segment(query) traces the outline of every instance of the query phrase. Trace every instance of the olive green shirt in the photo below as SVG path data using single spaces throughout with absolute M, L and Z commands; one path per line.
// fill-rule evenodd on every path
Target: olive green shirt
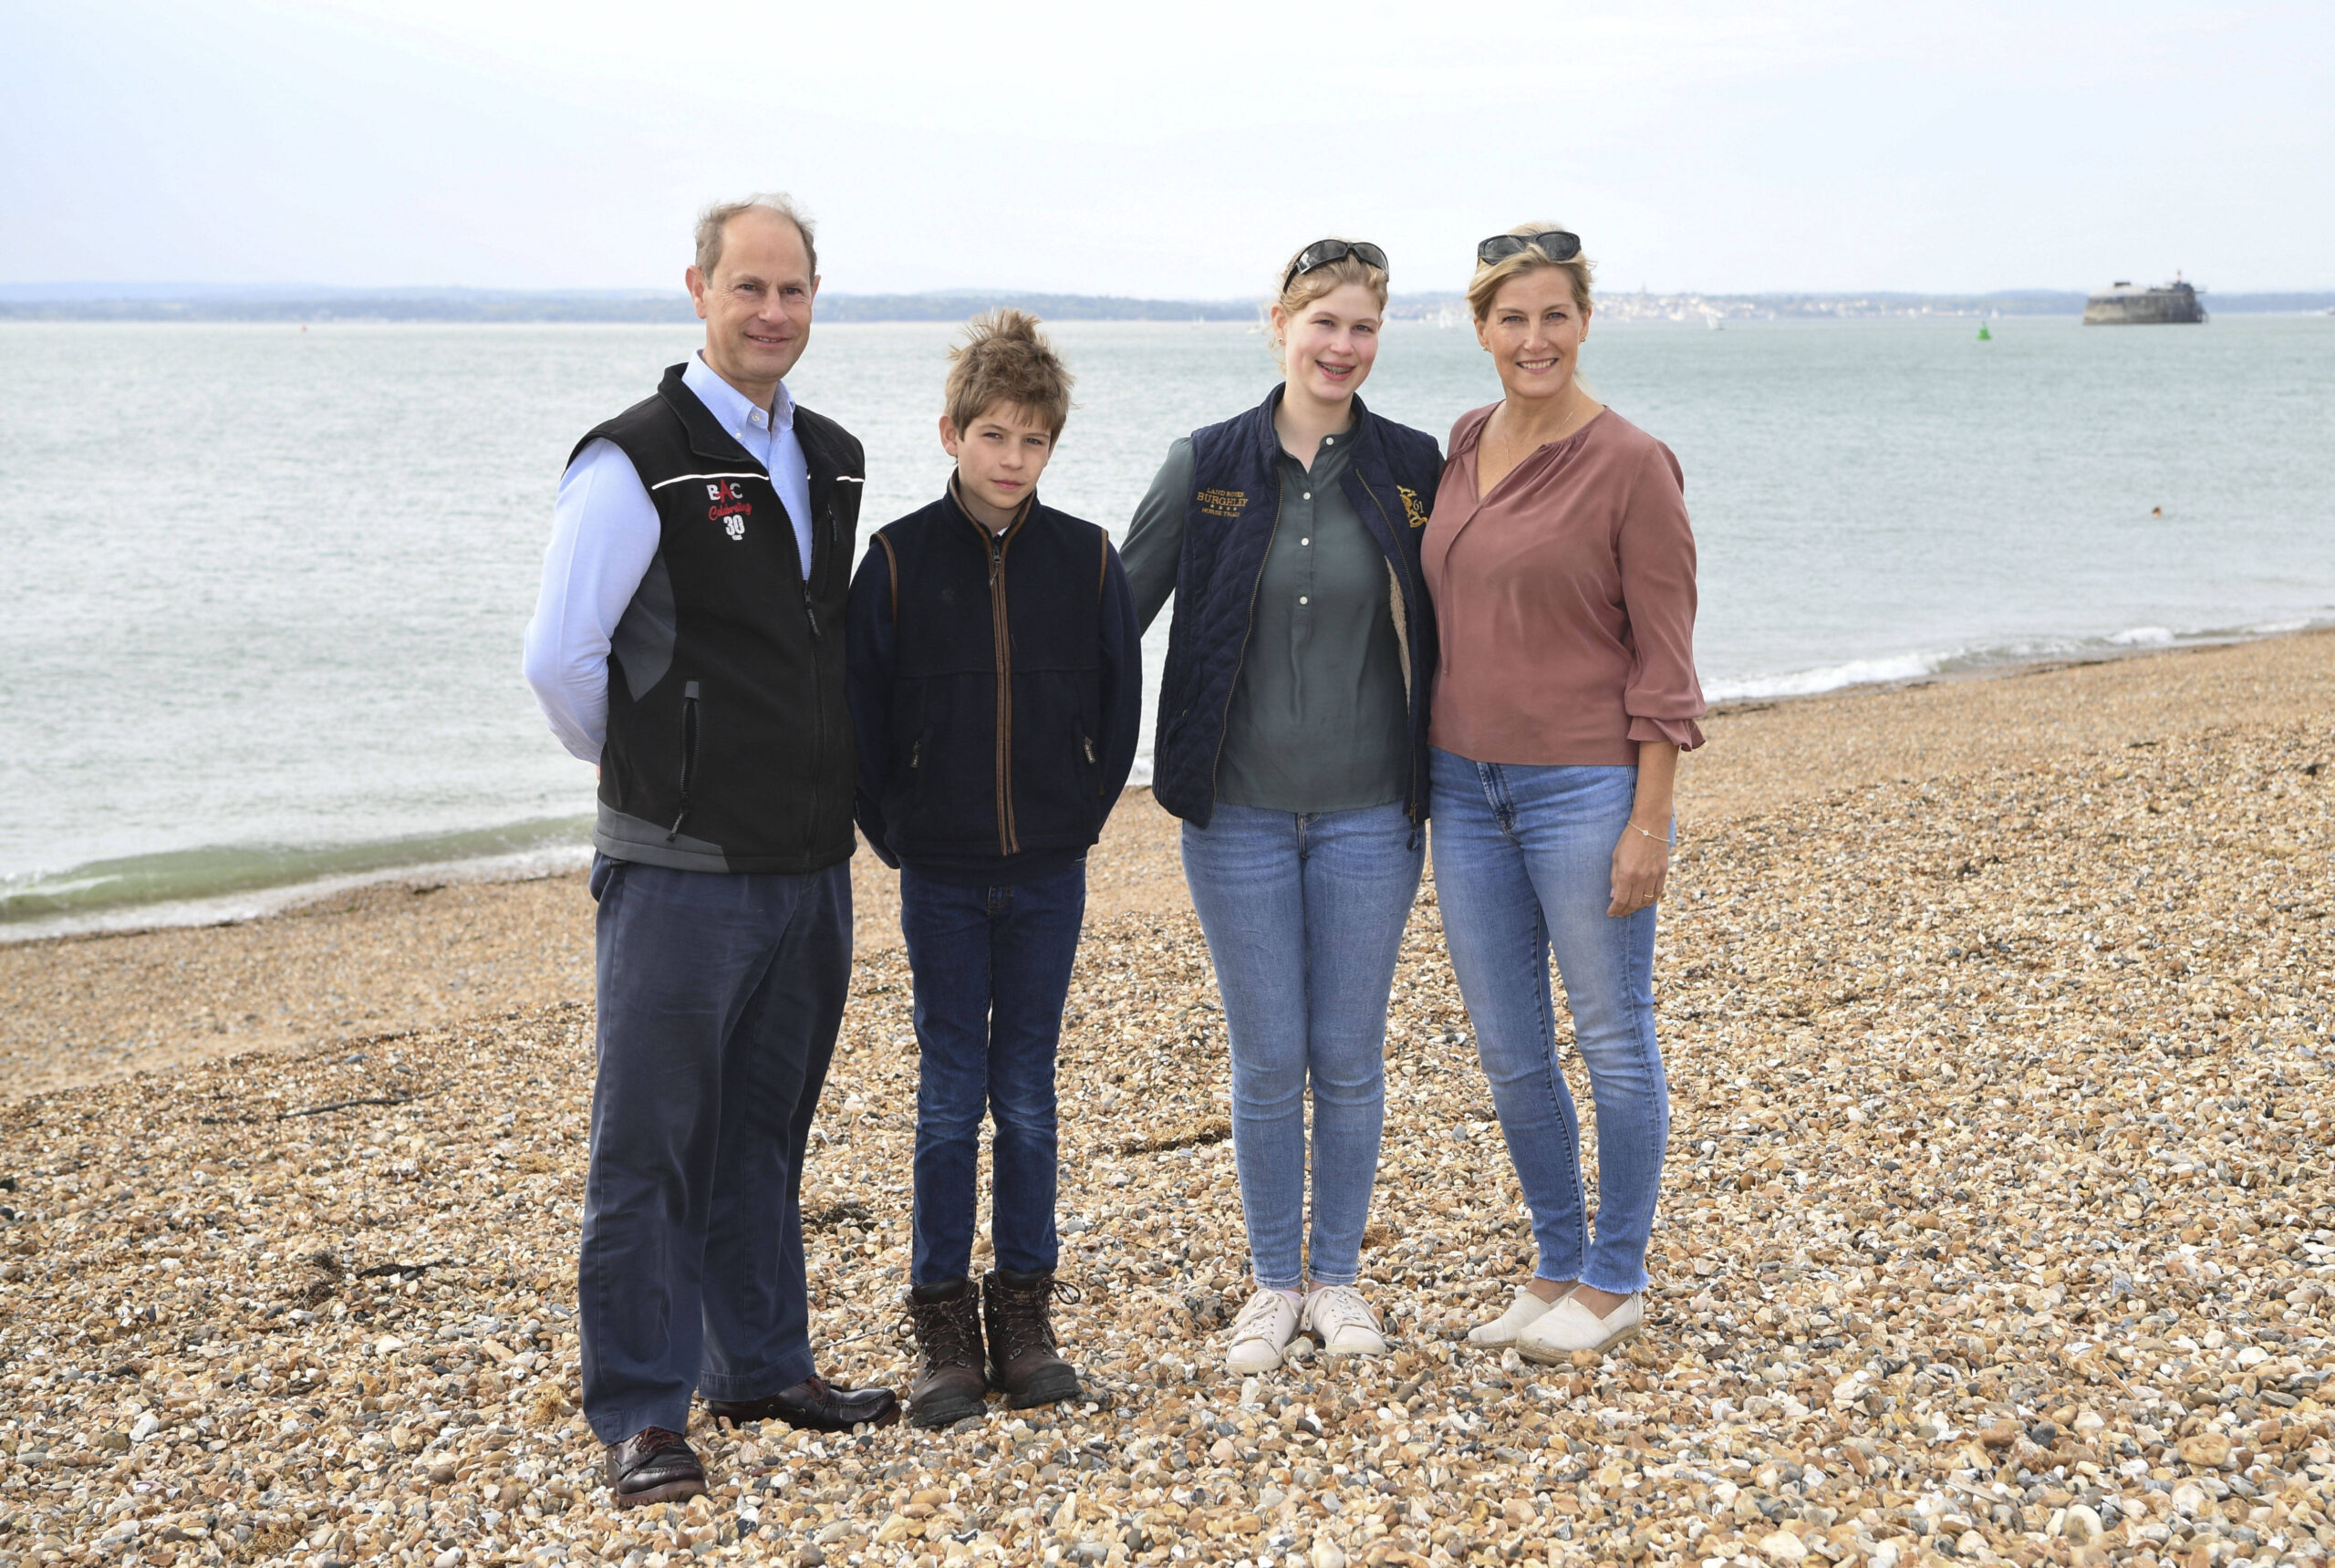
M 1349 810 L 1403 801 L 1408 773 L 1407 701 L 1391 605 L 1388 562 L 1339 485 L 1349 466 L 1350 431 L 1325 439 L 1310 471 L 1282 452 L 1280 511 L 1256 595 L 1251 630 L 1233 693 L 1215 781 L 1219 802 L 1298 814 Z M 1136 511 L 1122 555 L 1140 623 L 1147 628 L 1174 591 L 1186 516 L 1196 480 L 1190 439 L 1178 438 Z

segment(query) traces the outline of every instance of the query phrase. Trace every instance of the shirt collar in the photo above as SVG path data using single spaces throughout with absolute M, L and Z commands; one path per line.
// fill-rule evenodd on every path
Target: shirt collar
M 700 351 L 692 354 L 683 370 L 682 382 L 734 436 L 743 430 L 791 431 L 794 410 L 791 394 L 783 380 L 777 388 L 772 410 L 759 421 L 755 416 L 763 412 L 707 365 Z

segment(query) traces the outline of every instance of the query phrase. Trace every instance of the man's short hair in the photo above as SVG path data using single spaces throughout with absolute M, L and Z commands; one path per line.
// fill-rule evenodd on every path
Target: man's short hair
M 946 385 L 946 413 L 961 434 L 988 410 L 1003 402 L 1045 421 L 1053 439 L 1058 439 L 1070 412 L 1073 377 L 1040 330 L 1039 318 L 1012 307 L 1000 307 L 970 320 L 963 341 L 950 350 L 951 364 Z
M 770 212 L 792 223 L 802 239 L 811 276 L 818 276 L 814 223 L 785 192 L 758 192 L 738 201 L 719 202 L 707 206 L 699 216 L 695 232 L 695 264 L 700 275 L 711 281 L 722 253 L 729 221 L 753 209 Z

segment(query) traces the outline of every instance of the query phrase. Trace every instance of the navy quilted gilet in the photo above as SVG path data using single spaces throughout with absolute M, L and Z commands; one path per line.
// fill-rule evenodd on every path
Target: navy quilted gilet
M 1154 755 L 1154 797 L 1173 815 L 1205 828 L 1214 814 L 1218 760 L 1252 624 L 1255 597 L 1280 513 L 1282 449 L 1272 419 L 1284 388 L 1277 385 L 1261 405 L 1230 421 L 1194 431 L 1195 493 L 1187 504 L 1169 641 L 1159 695 Z M 1405 807 L 1416 822 L 1427 816 L 1426 739 L 1436 644 L 1433 618 L 1420 569 L 1420 544 L 1442 462 L 1434 437 L 1369 413 L 1357 397 L 1351 463 L 1340 484 L 1392 567 L 1396 617 L 1405 659 L 1412 759 Z

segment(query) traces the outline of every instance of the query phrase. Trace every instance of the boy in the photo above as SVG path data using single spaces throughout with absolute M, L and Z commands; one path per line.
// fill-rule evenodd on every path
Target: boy
M 1077 1373 L 1058 1355 L 1050 1314 L 1057 1261 L 1054 1054 L 1084 903 L 1084 857 L 1123 787 L 1134 759 L 1140 711 L 1139 638 L 1124 569 L 1104 530 L 1039 504 L 1034 490 L 1067 418 L 1072 378 L 1028 315 L 1006 308 L 975 319 L 952 356 L 939 434 L 958 465 L 942 499 L 877 531 L 852 585 L 847 618 L 847 687 L 859 754 L 857 823 L 880 858 L 901 870 L 901 921 L 914 981 L 914 1016 L 920 1054 L 909 1307 L 922 1365 L 909 1404 L 914 1424 L 939 1428 L 981 1413 L 992 1386 L 1018 1409 L 1083 1397 Z M 975 1287 L 970 1272 L 979 1133 L 985 1105 L 994 1116 L 991 1239 L 996 1267 Z

